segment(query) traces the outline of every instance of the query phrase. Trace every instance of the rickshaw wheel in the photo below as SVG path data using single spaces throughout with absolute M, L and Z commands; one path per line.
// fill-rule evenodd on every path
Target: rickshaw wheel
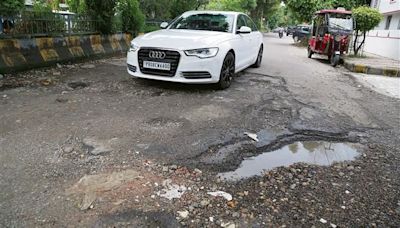
M 314 54 L 309 45 L 308 48 L 308 58 L 312 58 L 313 53 Z
M 339 64 L 340 60 L 340 55 L 336 55 L 334 54 L 329 58 L 331 59 L 329 59 L 332 66 L 335 67 Z

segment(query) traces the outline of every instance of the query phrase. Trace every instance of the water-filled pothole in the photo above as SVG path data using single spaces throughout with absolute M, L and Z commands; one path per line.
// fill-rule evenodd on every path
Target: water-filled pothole
M 355 144 L 345 143 L 336 143 L 320 141 L 310 141 L 306 142 L 297 142 L 277 150 L 271 152 L 267 152 L 257 156 L 249 158 L 243 161 L 242 162 L 239 168 L 234 171 L 217 174 L 219 177 L 226 180 L 233 181 L 260 175 L 266 170 L 270 170 L 282 166 L 289 166 L 296 163 L 304 163 L 324 166 L 331 165 L 336 162 L 350 161 L 355 159 L 359 154 Z

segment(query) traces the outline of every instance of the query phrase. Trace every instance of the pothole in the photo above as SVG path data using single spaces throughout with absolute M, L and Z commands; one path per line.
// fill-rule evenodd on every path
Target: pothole
M 67 84 L 70 88 L 75 89 L 81 89 L 85 88 L 89 86 L 89 83 L 83 82 L 71 82 Z
M 289 166 L 298 163 L 305 163 L 314 165 L 329 166 L 336 162 L 352 161 L 356 159 L 359 154 L 356 144 L 348 143 L 336 143 L 321 141 L 308 141 L 306 142 L 296 142 L 271 152 L 268 152 L 243 160 L 240 166 L 235 170 L 218 174 L 219 178 L 229 181 L 235 181 L 261 175 L 266 171 L 283 166 Z

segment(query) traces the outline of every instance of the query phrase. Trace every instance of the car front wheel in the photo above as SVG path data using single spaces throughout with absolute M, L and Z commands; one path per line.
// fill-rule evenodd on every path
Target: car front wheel
M 224 89 L 229 88 L 232 82 L 234 76 L 235 70 L 235 58 L 233 54 L 234 53 L 229 52 L 226 56 L 223 62 L 221 70 L 220 77 L 219 81 L 217 85 L 219 89 Z

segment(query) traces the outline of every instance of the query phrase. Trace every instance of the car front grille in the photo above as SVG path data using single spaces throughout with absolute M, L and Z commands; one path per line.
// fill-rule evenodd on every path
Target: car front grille
M 210 78 L 212 77 L 210 73 L 208 72 L 198 71 L 196 72 L 182 72 L 182 76 L 187 79 L 203 79 Z
M 141 48 L 138 52 L 138 59 L 140 71 L 144 74 L 147 74 L 160 76 L 173 77 L 176 73 L 179 64 L 180 58 L 181 57 L 179 52 L 175 51 L 159 49 L 151 48 Z M 166 63 L 170 63 L 171 67 L 169 71 L 163 70 L 144 68 L 143 63 L 145 61 L 149 61 Z M 164 59 L 161 59 L 153 58 L 149 57 L 150 51 L 164 52 L 166 54 Z

